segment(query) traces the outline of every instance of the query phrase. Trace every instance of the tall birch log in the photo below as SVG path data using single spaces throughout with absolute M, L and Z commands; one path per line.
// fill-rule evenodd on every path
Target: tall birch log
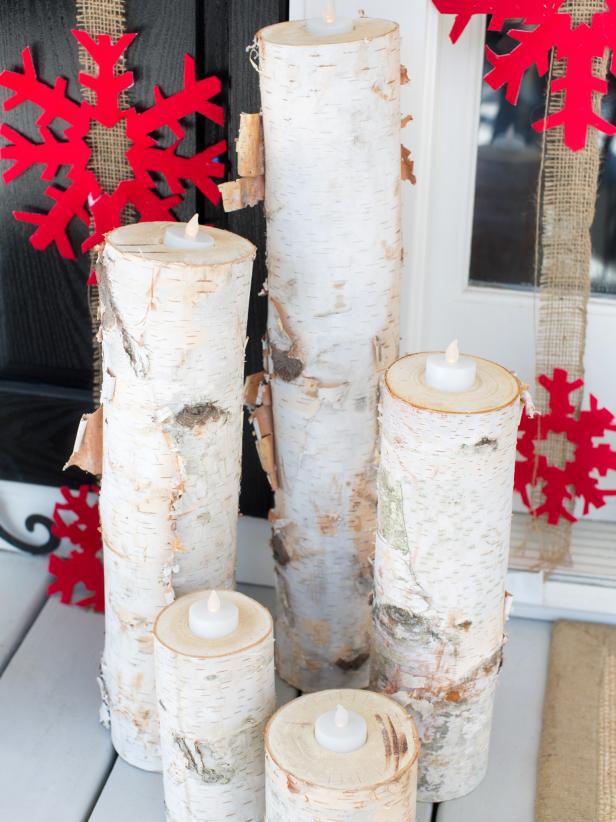
M 351 33 L 323 38 L 308 34 L 303 22 L 282 23 L 263 29 L 258 35 L 265 155 L 269 311 L 268 318 L 268 369 L 271 382 L 278 483 L 272 517 L 277 596 L 276 637 L 277 668 L 282 678 L 303 691 L 342 686 L 365 687 L 368 682 L 371 576 L 376 510 L 377 401 L 380 374 L 396 357 L 399 339 L 400 211 L 400 77 L 398 25 L 387 21 L 359 19 Z
M 264 816 L 264 728 L 276 705 L 274 677 L 273 625 L 269 612 L 257 602 L 237 592 L 226 593 L 239 609 L 239 625 L 232 634 L 216 639 L 198 638 L 189 629 L 188 614 L 191 604 L 207 594 L 199 592 L 181 597 L 161 612 L 154 626 L 157 692 L 159 708 L 165 803 L 168 822 L 260 822 Z
M 430 388 L 424 383 L 425 353 L 401 358 L 387 370 L 382 402 L 382 432 L 378 490 L 378 513 L 376 545 L 372 687 L 390 694 L 410 710 L 416 721 L 422 744 L 418 786 L 419 800 L 442 801 L 466 794 L 480 782 L 486 770 L 494 692 L 502 658 L 507 602 L 505 580 L 509 549 L 513 479 L 518 425 L 521 412 L 521 385 L 511 373 L 492 362 L 476 358 L 477 377 L 473 388 L 456 394 Z
M 110 718 L 113 744 L 119 754 L 131 764 L 150 770 L 160 769 L 159 738 L 151 629 L 158 612 L 177 595 L 203 587 L 232 588 L 234 579 L 241 443 L 244 342 L 254 246 L 229 232 L 207 228 L 216 244 L 204 251 L 171 249 L 161 244 L 167 223 L 154 222 L 125 226 L 108 234 L 99 271 L 102 318 L 104 439 L 100 511 L 105 564 L 106 635 L 102 666 L 102 694 Z
M 386 822 L 415 822 L 417 763 L 419 744 L 413 719 L 395 701 L 381 694 L 348 689 L 324 691 L 301 697 L 281 707 L 268 723 L 265 740 L 266 758 L 266 822 Z M 366 719 L 368 733 L 366 743 L 354 752 L 334 753 L 322 747 L 315 739 L 314 724 L 319 715 L 335 709 L 338 702 Z

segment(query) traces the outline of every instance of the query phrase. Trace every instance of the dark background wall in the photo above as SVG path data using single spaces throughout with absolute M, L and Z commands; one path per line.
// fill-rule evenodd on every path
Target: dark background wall
M 38 253 L 27 241 L 35 227 L 13 220 L 12 210 L 45 210 L 50 202 L 43 195 L 45 186 L 36 167 L 9 185 L 0 186 L 0 478 L 51 485 L 78 484 L 86 478 L 75 468 L 63 474 L 61 468 L 71 449 L 79 416 L 91 409 L 92 351 L 86 287 L 89 265 L 87 254 L 74 261 L 64 260 L 53 247 Z M 157 83 L 166 94 L 182 88 L 183 56 L 187 52 L 196 57 L 198 77 L 213 73 L 221 76 L 227 115 L 224 130 L 206 121 L 187 121 L 187 135 L 180 150 L 183 154 L 200 149 L 224 136 L 229 143 L 227 180 L 236 176 L 234 143 L 241 111 L 259 111 L 258 76 L 250 64 L 245 50 L 259 27 L 288 17 L 288 0 L 127 0 L 127 31 L 139 31 L 139 36 L 127 52 L 128 63 L 137 78 L 129 97 L 138 108 L 152 103 L 151 88 Z M 79 100 L 77 45 L 69 30 L 76 25 L 74 0 L 3 0 L 0 12 L 0 67 L 20 70 L 22 48 L 30 44 L 39 76 L 51 84 L 57 75 L 68 78 L 68 94 Z M 257 296 L 265 276 L 263 215 L 260 206 L 227 215 L 191 189 L 175 214 L 184 220 L 198 209 L 202 220 L 247 236 L 259 249 L 253 275 L 246 366 L 246 374 L 262 368 L 261 345 L 267 310 L 265 298 Z M 264 516 L 271 505 L 271 493 L 257 460 L 250 431 L 245 424 L 241 510 L 246 514 Z M 3 120 L 32 139 L 39 138 L 33 124 L 39 112 L 33 107 L 23 106 L 1 116 Z M 75 248 L 85 235 L 85 226 L 73 225 Z M 0 95 L 4 101 L 9 94 L 2 88 Z

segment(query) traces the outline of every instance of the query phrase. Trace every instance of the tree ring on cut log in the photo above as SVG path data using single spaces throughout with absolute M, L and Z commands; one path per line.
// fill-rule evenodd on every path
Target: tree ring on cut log
M 257 32 L 256 38 L 260 43 L 269 42 L 276 45 L 312 48 L 316 46 L 322 46 L 352 43 L 368 40 L 387 35 L 398 28 L 398 24 L 387 20 L 371 18 L 359 18 L 354 21 L 353 30 L 339 34 L 321 36 L 310 33 L 306 26 L 306 22 L 302 20 L 288 21 L 284 25 L 276 24 L 266 27 Z
M 189 627 L 188 616 L 191 604 L 209 594 L 208 590 L 200 590 L 183 596 L 164 608 L 159 614 L 155 622 L 153 630 L 156 639 L 167 648 L 177 654 L 203 659 L 222 657 L 249 651 L 252 647 L 261 643 L 273 632 L 273 622 L 270 613 L 266 608 L 250 598 L 236 591 L 225 591 L 224 596 L 231 600 L 237 607 L 239 612 L 238 628 L 231 634 L 216 638 L 204 638 L 194 635 Z
M 414 722 L 403 707 L 386 695 L 352 689 L 335 689 L 302 696 L 279 709 L 269 720 L 265 731 L 267 819 L 277 822 L 284 819 L 305 820 L 319 818 L 342 820 L 364 818 L 363 813 L 389 813 L 386 818 L 395 822 L 409 822 L 415 819 L 415 799 L 419 742 Z M 322 714 L 335 709 L 338 704 L 361 715 L 366 721 L 368 730 L 366 744 L 354 751 L 343 754 L 327 750 L 316 741 L 313 722 Z
M 470 389 L 459 392 L 449 392 L 431 388 L 425 381 L 425 367 L 428 356 L 437 352 L 422 352 L 403 356 L 391 365 L 387 371 L 385 377 L 387 387 L 393 396 L 417 408 L 437 412 L 457 414 L 476 414 L 492 412 L 504 408 L 519 399 L 521 392 L 521 383 L 510 371 L 496 363 L 486 359 L 472 356 L 478 369 L 475 383 Z

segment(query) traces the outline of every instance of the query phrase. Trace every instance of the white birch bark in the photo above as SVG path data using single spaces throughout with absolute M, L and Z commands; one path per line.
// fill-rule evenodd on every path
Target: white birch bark
M 374 548 L 378 386 L 381 373 L 395 358 L 399 342 L 400 206 L 400 75 L 398 26 L 392 22 L 361 19 L 352 33 L 324 39 L 308 35 L 302 22 L 281 23 L 258 33 L 265 154 L 269 310 L 268 323 L 268 368 L 271 380 L 278 483 L 272 515 L 277 594 L 276 647 L 278 672 L 285 680 L 305 692 L 327 687 L 367 685 L 370 619 L 371 563 Z
M 480 782 L 486 770 L 494 691 L 502 659 L 506 605 L 505 580 L 509 549 L 513 479 L 518 425 L 521 413 L 520 384 L 512 374 L 494 363 L 478 359 L 476 387 L 460 394 L 432 390 L 423 383 L 426 354 L 403 357 L 387 371 L 382 402 L 382 434 L 378 489 L 378 514 L 375 565 L 374 631 L 371 687 L 392 694 L 415 718 L 422 743 L 418 786 L 419 800 L 439 802 L 466 794 Z
M 266 760 L 266 822 L 415 822 L 418 744 L 417 733 L 412 719 L 404 709 L 387 696 L 370 692 L 347 689 L 325 691 L 301 697 L 281 707 L 268 723 L 265 740 Z M 314 734 L 314 722 L 320 714 L 334 709 L 338 703 L 364 717 L 368 731 L 366 745 L 350 753 L 334 753 L 319 745 Z
M 106 635 L 102 666 L 102 693 L 110 716 L 113 745 L 129 763 L 149 770 L 161 769 L 151 629 L 159 610 L 177 595 L 200 587 L 232 588 L 234 579 L 241 445 L 244 342 L 254 246 L 231 233 L 209 228 L 217 244 L 205 251 L 182 251 L 161 245 L 166 223 L 140 223 L 115 230 L 106 239 L 99 274 L 102 318 L 104 439 L 100 511 L 105 563 Z
M 188 626 L 188 612 L 191 604 L 207 593 L 199 592 L 181 597 L 160 613 L 154 628 L 157 690 L 159 709 L 165 803 L 168 822 L 262 822 L 264 815 L 264 727 L 275 709 L 273 627 L 270 613 L 257 602 L 237 592 L 226 593 L 239 608 L 239 625 L 232 635 L 216 639 L 203 639 L 193 635 Z

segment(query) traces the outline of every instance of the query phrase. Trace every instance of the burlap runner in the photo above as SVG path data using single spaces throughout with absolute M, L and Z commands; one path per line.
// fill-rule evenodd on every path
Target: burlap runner
M 600 159 L 599 148 L 596 131 L 590 130 L 585 150 L 574 152 L 564 145 L 562 127 L 544 132 L 537 209 L 537 247 L 535 283 L 539 288 L 539 301 L 536 356 L 536 374 L 551 374 L 555 367 L 566 368 L 571 379 L 583 378 L 587 317 L 587 304 L 590 291 L 591 227 L 594 218 Z M 557 525 L 549 525 L 543 517 L 531 522 L 533 542 L 539 541 L 542 568 L 550 570 L 570 559 L 571 524 L 563 520 Z M 604 10 L 603 0 L 566 0 L 559 12 L 571 14 L 574 25 L 591 21 L 593 13 Z M 563 436 L 551 438 L 537 448 L 537 454 L 546 456 L 549 464 L 561 466 L 572 456 L 572 447 Z M 546 101 L 546 116 L 562 108 L 564 92 L 548 93 Z M 566 75 L 566 60 L 557 60 L 552 56 L 548 89 L 554 80 Z M 548 393 L 537 384 L 536 404 L 539 412 L 546 412 L 548 405 Z M 604 59 L 595 61 L 595 76 L 605 78 L 608 64 L 607 51 Z M 541 487 L 537 485 L 532 500 L 534 506 L 541 502 Z M 578 414 L 582 399 L 582 391 L 572 397 Z M 595 94 L 595 111 L 600 109 L 600 96 Z M 568 506 L 572 510 L 575 500 Z
M 92 123 L 88 138 L 92 152 L 89 165 L 96 175 L 99 183 L 105 192 L 112 193 L 120 181 L 132 177 L 132 172 L 126 158 L 128 144 L 123 122 L 113 129 L 106 128 L 97 123 Z M 125 32 L 125 0 L 76 0 L 76 12 L 77 26 L 92 36 L 107 34 L 116 42 Z M 94 403 L 98 406 L 101 384 L 101 355 L 100 344 L 97 339 L 99 298 L 97 286 L 89 286 L 88 295 L 92 333 L 93 357 L 93 391 Z M 98 69 L 88 52 L 80 45 L 79 56 L 82 70 L 90 74 L 96 74 Z M 82 86 L 81 92 L 84 99 L 93 104 L 96 102 L 96 95 L 91 89 Z M 120 108 L 128 108 L 129 102 L 127 92 L 121 92 L 119 100 Z M 122 55 L 116 66 L 116 74 L 125 70 L 125 59 Z M 94 262 L 95 251 L 91 256 L 91 266 Z
M 555 623 L 553 630 L 540 751 L 535 813 L 535 822 L 616 822 L 616 627 L 563 621 Z

